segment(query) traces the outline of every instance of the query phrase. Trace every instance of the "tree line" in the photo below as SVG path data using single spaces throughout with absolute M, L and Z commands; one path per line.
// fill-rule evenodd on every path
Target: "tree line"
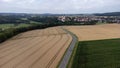
M 34 21 L 42 23 L 42 24 L 37 23 L 39 24 L 35 23 L 37 24 L 33 23 L 29 23 L 30 25 L 31 26 L 22 27 L 14 28 L 10 28 L 5 30 L 1 32 L 0 33 L 0 42 L 3 42 L 8 39 L 20 33 L 31 30 L 39 29 L 43 29 L 49 27 L 57 26 L 66 25 L 84 25 L 82 24 L 70 21 L 66 22 L 62 22 L 57 19 L 57 17 L 44 17 L 38 16 L 34 17 L 30 16 L 25 18 L 27 18 L 27 21 L 23 22 L 21 20 L 21 23 L 27 23 L 30 21 Z M 20 22 L 17 22 L 17 20 L 19 20 L 23 17 L 15 16 L 2 16 L 4 17 L 0 16 L 0 23 L 10 23 L 8 22 L 16 24 L 20 24 Z M 83 24 L 85 25 L 89 25 L 92 23 L 90 22 L 85 23 L 87 24 Z

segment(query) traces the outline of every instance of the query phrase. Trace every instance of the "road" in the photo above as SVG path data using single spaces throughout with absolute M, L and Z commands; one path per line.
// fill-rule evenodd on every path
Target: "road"
M 74 48 L 77 41 L 77 37 L 75 35 L 68 31 L 64 29 L 64 30 L 72 36 L 72 41 L 70 45 L 65 54 L 60 63 L 59 68 L 66 68 L 70 58 Z

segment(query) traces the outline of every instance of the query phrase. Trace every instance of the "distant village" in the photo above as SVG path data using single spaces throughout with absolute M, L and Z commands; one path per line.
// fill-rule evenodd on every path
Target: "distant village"
M 120 16 L 59 16 L 58 19 L 59 21 L 66 22 L 72 21 L 73 22 L 83 22 L 81 23 L 88 22 L 95 21 L 99 23 L 120 23 Z

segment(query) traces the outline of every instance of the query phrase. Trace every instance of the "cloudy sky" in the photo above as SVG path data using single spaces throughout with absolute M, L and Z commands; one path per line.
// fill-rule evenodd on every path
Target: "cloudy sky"
M 77 13 L 98 13 L 109 12 L 120 11 L 120 0 L 0 0 L 0 12 L 9 12 L 24 13 L 57 13 L 61 14 L 62 13 L 67 14 L 72 13 L 76 14 Z

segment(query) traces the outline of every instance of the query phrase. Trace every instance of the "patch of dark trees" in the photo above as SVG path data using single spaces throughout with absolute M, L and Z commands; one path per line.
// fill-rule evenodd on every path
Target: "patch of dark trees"
M 46 23 L 50 25 L 55 25 L 53 24 L 62 25 L 94 25 L 98 22 L 94 20 L 92 21 L 86 21 L 88 22 L 84 21 L 82 22 L 72 21 L 74 20 L 63 22 L 57 19 L 57 17 L 42 17 L 36 16 L 38 17 L 33 17 L 27 18 L 30 20 L 43 23 Z
M 23 20 L 21 19 L 25 17 L 22 16 L 10 15 L 11 16 L 7 15 L 0 15 L 0 24 L 15 24 L 26 23 L 30 23 L 30 21 L 28 20 Z
M 31 17 L 27 17 L 28 21 L 34 21 L 42 23 L 43 24 L 37 24 L 33 23 L 35 24 L 28 23 L 32 26 L 21 27 L 15 28 L 10 28 L 5 30 L 1 32 L 0 33 L 0 43 L 3 42 L 8 39 L 20 33 L 25 32 L 30 30 L 41 29 L 42 29 L 55 26 L 70 25 L 92 25 L 96 24 L 96 21 L 86 22 L 85 23 L 81 22 L 76 22 L 70 21 L 66 22 L 62 22 L 58 20 L 57 21 L 57 17 L 35 17 L 29 16 Z M 16 24 L 17 23 L 18 24 L 23 23 L 25 22 L 20 21 L 22 22 L 17 22 L 17 20 L 18 20 L 22 17 L 17 16 L 19 17 L 15 16 L 0 16 L 0 23 L 10 23 L 8 22 Z M 26 21 L 25 23 L 27 23 Z
M 120 16 L 120 12 L 110 12 L 108 13 L 97 13 L 93 15 L 100 16 Z

